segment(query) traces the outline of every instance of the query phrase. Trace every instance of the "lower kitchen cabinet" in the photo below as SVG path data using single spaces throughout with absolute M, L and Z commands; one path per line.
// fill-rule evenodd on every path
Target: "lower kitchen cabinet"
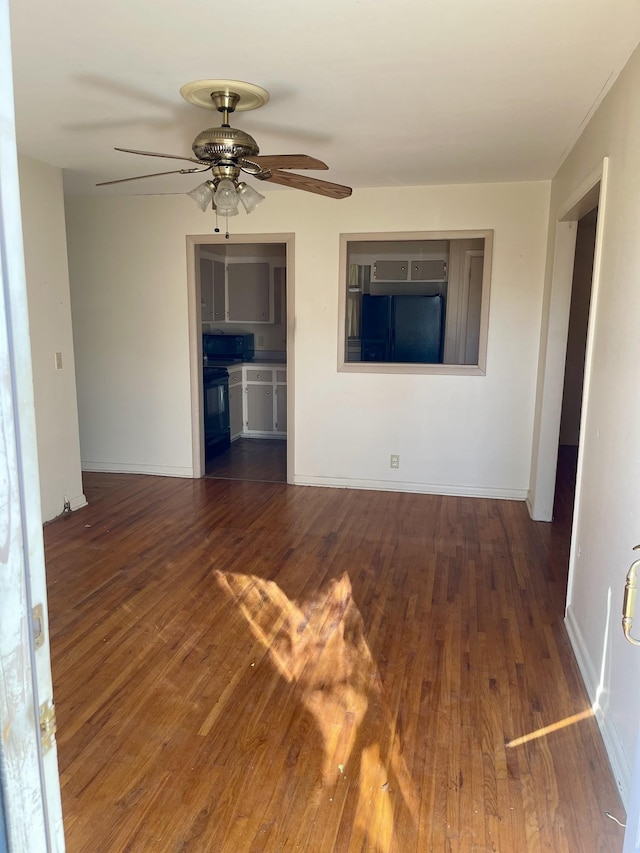
M 270 385 L 248 384 L 246 388 L 247 411 L 246 424 L 246 432 L 273 432 L 273 387 Z
M 239 437 L 243 431 L 243 393 L 242 384 L 234 387 L 229 386 L 229 407 L 230 429 L 230 437 L 231 441 Z
M 230 430 L 230 437 L 232 441 L 242 435 L 244 422 L 243 413 L 244 400 L 243 385 L 243 376 L 242 365 L 228 368 L 229 382 L 229 408 Z
M 278 369 L 277 374 L 284 373 L 284 380 L 278 379 L 276 383 L 275 394 L 275 405 L 276 419 L 274 425 L 274 431 L 286 435 L 287 433 L 287 372 Z
M 280 438 L 286 436 L 286 369 L 274 369 L 257 365 L 243 365 L 244 407 L 244 426 L 243 435 L 249 437 L 267 437 Z

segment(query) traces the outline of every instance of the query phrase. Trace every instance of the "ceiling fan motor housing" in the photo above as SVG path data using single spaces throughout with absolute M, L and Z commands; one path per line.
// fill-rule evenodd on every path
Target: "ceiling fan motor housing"
M 192 149 L 196 158 L 203 161 L 221 161 L 230 160 L 234 161 L 247 157 L 259 155 L 259 148 L 253 137 L 241 130 L 223 126 L 205 130 L 198 134 L 192 145 Z

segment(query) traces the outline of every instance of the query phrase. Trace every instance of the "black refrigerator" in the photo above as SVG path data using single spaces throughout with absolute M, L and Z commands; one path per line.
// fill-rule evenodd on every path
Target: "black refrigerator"
M 381 296 L 366 294 L 362 298 L 361 347 L 361 360 L 408 363 L 441 363 L 443 356 L 443 339 L 444 301 L 442 295 L 422 296 L 403 295 L 395 296 Z

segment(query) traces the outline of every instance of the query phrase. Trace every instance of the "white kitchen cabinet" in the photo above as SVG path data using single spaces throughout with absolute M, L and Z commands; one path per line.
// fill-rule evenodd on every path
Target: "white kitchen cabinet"
M 244 404 L 243 381 L 242 365 L 228 368 L 229 380 L 229 406 L 230 428 L 230 436 L 231 442 L 243 434 L 243 410 Z
M 212 263 L 213 303 L 213 318 L 215 322 L 224 322 L 226 317 L 226 274 L 224 262 L 214 260 Z
M 200 284 L 201 294 L 201 318 L 202 322 L 207 322 L 213 320 L 214 316 L 213 291 L 213 264 L 211 260 L 201 257 L 199 260 Z
M 273 280 L 269 263 L 227 263 L 227 303 L 226 322 L 273 323 Z
M 245 257 L 241 259 L 217 254 L 201 247 L 198 265 L 201 293 L 201 319 L 204 324 L 220 326 L 227 324 L 283 324 L 286 317 L 286 269 L 283 258 Z
M 274 432 L 286 435 L 287 429 L 287 384 L 277 384 L 275 387 L 275 415 Z
M 385 260 L 379 259 L 372 264 L 371 281 L 404 281 L 408 280 L 409 260 Z
M 226 313 L 225 284 L 225 264 L 207 257 L 200 257 L 199 263 L 201 298 L 201 318 L 203 322 L 210 322 L 215 321 L 224 322 Z
M 408 281 L 417 282 L 439 282 L 447 280 L 447 256 L 443 253 L 443 257 L 434 257 L 423 259 L 406 260 L 384 259 L 376 259 L 371 265 L 371 282 L 404 282 Z
M 246 430 L 249 433 L 260 432 L 258 433 L 273 432 L 273 386 L 269 385 L 253 384 L 248 384 L 246 388 L 247 411 Z
M 249 437 L 278 438 L 286 437 L 286 368 L 275 369 L 270 366 L 254 365 L 243 365 L 244 411 L 244 428 L 243 435 Z
M 218 324 L 231 323 L 273 324 L 275 307 L 274 296 L 274 281 L 273 268 L 267 263 L 225 263 L 202 256 L 200 260 L 200 269 L 202 320 Z

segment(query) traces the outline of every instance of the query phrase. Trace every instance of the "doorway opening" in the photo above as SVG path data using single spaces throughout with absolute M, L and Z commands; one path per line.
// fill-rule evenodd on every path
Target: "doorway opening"
M 563 403 L 569 329 L 571 299 L 576 253 L 578 225 L 581 219 L 589 217 L 595 209 L 595 245 L 591 261 L 590 298 L 587 313 L 587 326 L 580 373 L 582 380 L 578 386 L 580 401 L 578 420 L 580 435 L 587 415 L 589 386 L 592 362 L 594 320 L 597 309 L 608 175 L 608 158 L 604 158 L 601 167 L 588 176 L 559 209 L 556 221 L 549 280 L 544 294 L 542 327 L 530 486 L 527 503 L 531 519 L 539 521 L 549 521 L 553 519 L 560 438 L 560 427 Z M 576 517 L 579 509 L 582 455 L 578 444 L 573 513 Z M 573 556 L 573 542 L 569 570 L 569 589 Z
M 188 236 L 187 243 L 189 294 L 192 444 L 194 476 L 273 482 L 291 482 L 293 475 L 293 379 L 294 375 L 293 344 L 294 289 L 293 284 L 293 234 L 262 235 L 232 235 L 227 239 L 218 235 Z M 228 429 L 228 440 L 219 444 L 213 452 L 205 434 L 206 415 L 210 410 L 202 377 L 213 369 L 224 371 L 227 382 L 218 402 Z
M 575 497 L 581 418 L 584 389 L 588 329 L 591 304 L 598 210 L 597 205 L 577 221 L 577 226 L 572 279 L 560 421 L 553 518 L 572 516 Z

